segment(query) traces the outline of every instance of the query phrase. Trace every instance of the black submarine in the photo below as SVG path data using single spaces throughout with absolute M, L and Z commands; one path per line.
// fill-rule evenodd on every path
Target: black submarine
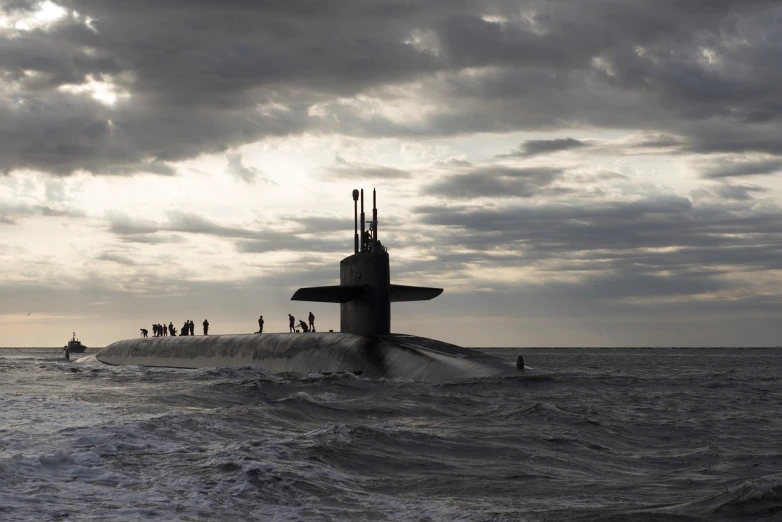
M 373 189 L 372 219 L 366 222 L 364 210 L 364 193 L 353 189 L 354 215 L 354 253 L 340 262 L 340 285 L 299 288 L 290 299 L 297 301 L 340 303 L 340 332 L 277 333 L 139 338 L 117 341 L 106 347 L 93 356 L 100 362 L 112 365 L 137 365 L 153 367 L 194 368 L 253 366 L 272 373 L 352 373 L 363 378 L 383 378 L 426 382 L 533 375 L 536 371 L 525 366 L 521 355 L 514 363 L 482 352 L 427 338 L 391 333 L 390 302 L 431 300 L 442 293 L 444 289 L 391 284 L 388 252 L 378 239 L 376 193 Z M 360 215 L 358 209 L 359 197 L 361 208 Z

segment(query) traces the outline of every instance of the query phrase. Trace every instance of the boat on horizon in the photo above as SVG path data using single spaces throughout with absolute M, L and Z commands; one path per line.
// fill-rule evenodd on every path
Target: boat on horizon
M 80 342 L 75 336 L 75 332 L 73 332 L 72 339 L 68 341 L 67 345 L 64 346 L 64 350 L 65 350 L 69 353 L 83 353 L 88 348 Z

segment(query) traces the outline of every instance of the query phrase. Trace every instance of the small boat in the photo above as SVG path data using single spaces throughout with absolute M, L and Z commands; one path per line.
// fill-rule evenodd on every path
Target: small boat
M 82 344 L 75 336 L 75 331 L 73 334 L 72 340 L 69 340 L 67 344 L 64 348 L 66 350 L 70 353 L 83 353 L 87 347 Z

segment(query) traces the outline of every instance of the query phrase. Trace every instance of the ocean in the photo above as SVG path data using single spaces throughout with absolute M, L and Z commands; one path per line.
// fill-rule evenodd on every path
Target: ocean
M 540 377 L 425 384 L 399 381 L 371 381 L 351 375 L 268 375 L 254 368 L 191 370 L 116 367 L 63 360 L 62 350 L 27 348 L 0 348 L 0 520 L 174 520 L 191 521 L 224 520 L 599 521 L 782 520 L 782 350 L 741 348 L 663 349 L 490 349 L 510 361 L 521 353 L 528 365 L 544 371 Z

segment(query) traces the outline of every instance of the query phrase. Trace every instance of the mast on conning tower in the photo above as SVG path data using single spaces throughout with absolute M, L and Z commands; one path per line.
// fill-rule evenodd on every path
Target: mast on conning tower
M 443 293 L 441 288 L 422 287 L 390 284 L 389 256 L 385 248 L 377 239 L 377 211 L 376 190 L 373 189 L 373 209 L 368 231 L 364 207 L 363 190 L 353 190 L 354 210 L 354 254 L 342 260 L 340 264 L 340 284 L 336 286 L 328 286 L 301 288 L 294 293 L 291 300 L 340 303 L 340 322 L 341 332 L 368 335 L 382 335 L 390 333 L 390 302 L 416 301 L 429 300 Z M 357 208 L 359 198 L 361 202 L 360 215 Z
M 363 188 L 360 191 L 360 210 L 361 208 L 360 217 L 360 228 L 361 232 L 360 241 L 360 251 L 363 252 L 367 250 L 366 243 L 365 221 L 364 204 L 364 193 Z
M 376 189 L 373 189 L 373 203 L 372 216 L 371 220 L 365 220 L 363 188 L 358 196 L 358 191 L 354 190 L 353 194 L 354 200 L 354 210 L 355 208 L 355 198 L 360 197 L 361 202 L 360 225 L 360 248 L 354 248 L 354 253 L 374 251 L 382 246 L 377 238 L 377 233 L 378 223 L 377 212 Z
M 352 192 L 352 195 L 354 203 L 354 254 L 357 254 L 359 251 L 359 246 L 358 223 L 358 215 L 357 202 L 359 198 L 359 191 L 354 189 Z
M 377 218 L 376 195 L 376 189 L 373 188 L 373 218 L 369 225 L 370 226 L 371 242 L 371 248 L 373 251 L 378 244 L 377 235 L 377 225 L 378 223 Z

